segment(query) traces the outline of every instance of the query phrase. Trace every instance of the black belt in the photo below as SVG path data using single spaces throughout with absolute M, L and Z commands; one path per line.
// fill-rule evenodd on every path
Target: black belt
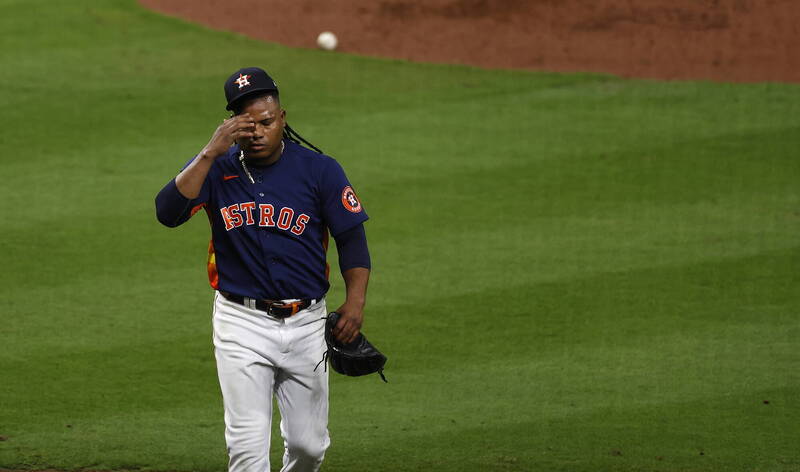
M 258 299 L 238 295 L 223 291 L 218 292 L 225 298 L 230 301 L 247 307 L 265 312 L 271 316 L 278 318 L 288 318 L 316 303 L 317 299 L 303 299 L 287 302 L 280 300 Z

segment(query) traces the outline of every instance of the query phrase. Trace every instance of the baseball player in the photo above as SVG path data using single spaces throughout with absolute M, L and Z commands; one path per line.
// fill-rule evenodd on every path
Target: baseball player
M 324 331 L 327 312 L 325 295 L 329 288 L 326 254 L 329 233 L 334 237 L 339 255 L 339 265 L 346 287 L 346 301 L 336 311 L 342 315 L 333 333 L 339 341 L 350 342 L 358 336 L 362 322 L 370 265 L 370 260 L 363 223 L 369 218 L 340 165 L 305 141 L 286 122 L 286 112 L 281 106 L 277 85 L 263 69 L 243 68 L 231 75 L 224 84 L 227 107 L 233 114 L 218 127 L 209 142 L 156 197 L 157 220 L 169 227 L 179 226 L 202 208 L 209 218 L 212 233 L 208 256 L 208 276 L 215 293 L 213 305 L 213 338 L 218 375 L 223 398 L 230 472 L 268 472 L 273 393 L 277 399 L 281 417 L 280 428 L 285 448 L 282 471 L 318 471 L 330 442 L 328 432 L 328 369 L 316 368 L 326 350 Z

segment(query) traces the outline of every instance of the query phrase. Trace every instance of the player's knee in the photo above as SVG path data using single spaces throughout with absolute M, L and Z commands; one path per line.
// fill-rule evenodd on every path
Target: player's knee
M 308 462 L 319 461 L 323 459 L 329 443 L 327 438 L 315 441 L 310 440 L 310 438 L 306 438 L 302 440 L 289 440 L 286 446 L 290 455 Z

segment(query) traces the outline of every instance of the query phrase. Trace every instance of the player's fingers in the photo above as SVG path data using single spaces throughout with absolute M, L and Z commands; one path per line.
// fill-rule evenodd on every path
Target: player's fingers
M 346 319 L 342 325 L 338 334 L 337 338 L 342 342 L 346 343 L 350 337 L 352 333 L 353 328 L 351 320 Z
M 239 115 L 234 117 L 229 118 L 223 121 L 223 124 L 230 126 L 237 126 L 241 124 L 254 124 L 254 120 L 251 117 Z
M 351 339 L 352 335 L 354 331 L 354 326 L 350 323 L 349 322 L 345 330 L 343 330 L 342 336 L 345 341 L 345 342 L 349 343 Z
M 247 134 L 251 136 L 253 135 L 255 131 L 255 127 L 239 127 L 232 130 L 231 129 L 231 134 Z
M 347 323 L 347 319 L 345 318 L 340 318 L 337 324 L 333 330 L 334 337 L 335 336 L 338 340 L 343 329 Z
M 226 128 L 225 128 L 227 132 L 232 134 L 237 132 L 244 131 L 251 131 L 249 132 L 255 131 L 255 124 L 250 124 L 239 122 L 235 123 L 231 123 L 227 124 Z
M 253 126 L 256 122 L 248 115 L 239 115 L 231 119 L 231 123 L 236 125 L 240 125 L 241 124 Z
M 252 138 L 254 135 L 254 133 L 247 131 L 240 130 L 238 131 L 234 131 L 231 135 L 234 139 L 247 138 Z
M 232 124 L 239 126 L 254 126 L 255 122 L 252 118 L 248 117 L 246 118 L 236 119 L 232 121 Z
M 350 335 L 346 342 L 348 344 L 352 342 L 358 337 L 359 331 L 358 329 L 354 329 L 352 333 Z

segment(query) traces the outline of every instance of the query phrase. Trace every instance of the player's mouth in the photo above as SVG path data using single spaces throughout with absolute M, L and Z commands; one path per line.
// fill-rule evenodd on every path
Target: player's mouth
M 265 150 L 268 147 L 264 144 L 258 144 L 252 143 L 248 146 L 251 151 L 257 152 Z

